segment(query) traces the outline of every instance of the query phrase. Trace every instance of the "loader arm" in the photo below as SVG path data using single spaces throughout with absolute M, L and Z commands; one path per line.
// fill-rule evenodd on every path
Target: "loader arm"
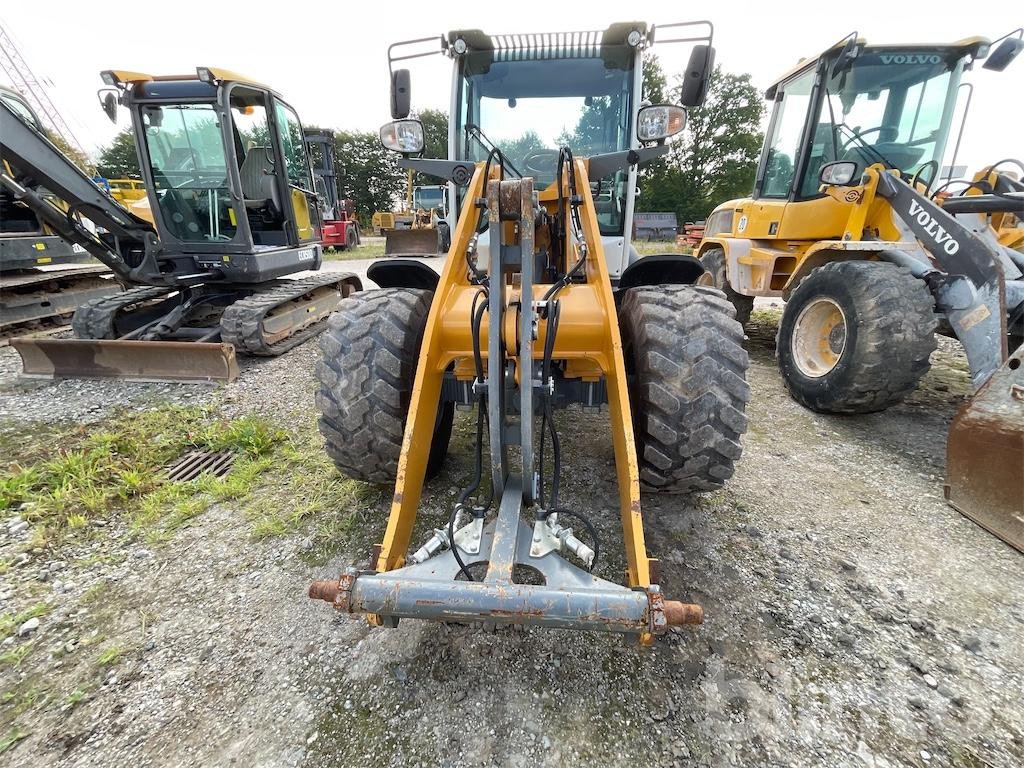
M 938 309 L 946 315 L 968 358 L 973 386 L 978 389 L 1007 361 L 1007 313 L 1024 303 L 1024 275 L 1017 260 L 990 235 L 987 224 L 972 230 L 952 214 L 894 174 L 880 171 L 876 193 L 888 202 L 893 211 L 910 229 L 932 258 L 934 267 L 921 274 L 930 284 Z M 1013 200 L 1003 195 L 989 202 L 1001 208 Z M 982 213 L 977 197 L 968 197 L 972 213 Z M 1024 210 L 1024 198 L 1022 196 L 1019 210 Z
M 0 169 L 0 184 L 20 202 L 28 207 L 59 236 L 80 246 L 123 279 L 131 282 L 158 285 L 176 285 L 181 281 L 171 276 L 153 278 L 161 274 L 155 255 L 159 246 L 157 234 L 151 224 L 126 210 L 102 190 L 90 179 L 42 133 L 17 116 L 6 104 L 0 101 L 0 151 L 5 162 Z M 106 231 L 105 236 L 98 236 L 82 224 L 75 214 L 81 214 Z M 42 193 L 44 189 L 66 203 L 67 211 L 56 205 Z

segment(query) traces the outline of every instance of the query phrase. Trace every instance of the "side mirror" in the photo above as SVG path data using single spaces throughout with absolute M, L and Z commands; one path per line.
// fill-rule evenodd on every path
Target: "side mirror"
M 401 120 L 408 117 L 411 107 L 411 81 L 409 69 L 399 69 L 392 72 L 390 97 L 391 103 L 391 115 L 394 120 Z
M 424 149 L 424 133 L 422 124 L 419 120 L 411 119 L 400 119 L 386 124 L 381 127 L 379 134 L 382 145 L 387 149 L 405 155 L 419 154 Z
M 109 90 L 99 92 L 100 101 L 103 111 L 111 122 L 116 124 L 117 120 L 117 109 L 118 111 L 117 95 L 115 91 Z
M 840 161 L 827 164 L 823 166 L 820 171 L 819 178 L 822 184 L 833 186 L 848 186 L 857 175 L 858 167 L 856 162 L 846 161 Z
M 856 35 L 854 34 L 848 38 L 841 51 L 832 65 L 830 72 L 830 77 L 834 78 L 851 67 L 859 52 Z
M 637 120 L 637 139 L 642 142 L 662 141 L 682 131 L 686 123 L 686 112 L 682 107 L 674 105 L 648 105 L 639 110 Z
M 1020 53 L 1024 48 L 1024 40 L 1014 37 L 1009 37 L 1001 42 L 991 54 L 987 58 L 983 65 L 984 69 L 1000 72 L 1004 70 Z
M 687 67 L 683 75 L 680 98 L 681 105 L 692 107 L 700 106 L 705 100 L 709 82 L 714 66 L 715 52 L 714 48 L 708 45 L 697 45 L 692 49 Z

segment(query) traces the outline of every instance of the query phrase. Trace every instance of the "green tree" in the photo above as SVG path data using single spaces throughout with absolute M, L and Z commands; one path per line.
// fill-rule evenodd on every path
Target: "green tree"
M 125 128 L 117 134 L 110 145 L 101 150 L 97 163 L 97 173 L 106 178 L 141 178 L 133 132 L 131 128 Z
M 48 139 L 81 170 L 89 176 L 95 175 L 95 168 L 88 157 L 81 151 L 73 146 L 61 136 L 48 129 L 44 129 Z
M 367 218 L 374 212 L 391 210 L 396 199 L 405 194 L 405 173 L 397 167 L 396 156 L 381 145 L 378 134 L 374 132 L 361 132 L 339 131 L 335 133 L 335 156 L 339 171 L 339 184 L 341 197 L 354 199 L 360 217 Z
M 642 68 L 642 98 L 653 104 L 664 103 L 666 99 L 665 92 L 667 88 L 667 81 L 657 55 L 648 53 L 644 58 Z
M 419 112 L 413 113 L 413 117 L 420 120 L 424 129 L 424 138 L 425 142 L 424 157 L 431 158 L 448 159 L 448 143 L 449 117 L 447 112 L 441 110 L 427 109 Z
M 447 112 L 441 110 L 427 109 L 412 114 L 412 116 L 421 121 L 424 131 L 424 151 L 423 156 L 427 158 L 448 159 L 448 141 L 449 119 Z M 440 179 L 417 172 L 414 178 L 414 185 L 437 185 L 444 182 Z M 403 173 L 403 183 L 405 178 Z
M 665 159 L 641 169 L 641 195 L 636 206 L 639 211 L 675 211 L 681 223 L 705 218 L 714 207 L 727 200 L 749 194 L 752 186 L 763 135 L 760 128 L 764 108 L 760 93 L 750 81 L 750 75 L 726 73 L 716 67 L 710 82 L 707 99 L 701 107 L 689 109 L 686 128 L 671 144 L 670 153 Z M 652 56 L 651 73 L 645 72 L 644 81 L 651 84 L 652 96 L 657 90 L 659 66 Z M 677 84 L 666 101 L 678 100 Z

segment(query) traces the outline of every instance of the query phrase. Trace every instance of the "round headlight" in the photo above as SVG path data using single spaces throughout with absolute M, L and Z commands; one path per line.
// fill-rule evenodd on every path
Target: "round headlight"
M 388 123 L 381 127 L 379 135 L 382 144 L 386 149 L 400 153 L 404 155 L 417 154 L 424 149 L 424 134 L 422 125 L 419 120 L 409 119 L 403 119 Z
M 458 38 L 454 41 L 453 48 L 454 52 L 458 55 L 464 55 L 468 49 L 468 45 L 463 38 Z
M 639 113 L 637 121 L 637 138 L 642 142 L 663 140 L 682 131 L 685 126 L 686 114 L 684 108 L 674 105 L 651 105 L 642 108 Z
M 628 45 L 635 48 L 640 44 L 642 37 L 641 33 L 635 29 L 630 31 L 628 35 L 626 40 Z

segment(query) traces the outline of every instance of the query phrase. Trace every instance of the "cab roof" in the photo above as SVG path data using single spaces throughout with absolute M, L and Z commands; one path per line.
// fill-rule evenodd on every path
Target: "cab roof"
M 980 56 L 986 55 L 991 40 L 983 37 L 976 36 L 949 43 L 921 43 L 868 45 L 864 38 L 857 38 L 858 47 L 873 51 L 894 50 L 920 52 L 925 51 L 950 51 L 959 52 L 961 56 L 969 55 Z M 813 58 L 803 58 L 793 67 L 775 80 L 765 92 L 765 98 L 770 100 L 775 98 L 779 86 L 813 66 L 822 58 L 842 48 L 848 38 L 845 38 Z

